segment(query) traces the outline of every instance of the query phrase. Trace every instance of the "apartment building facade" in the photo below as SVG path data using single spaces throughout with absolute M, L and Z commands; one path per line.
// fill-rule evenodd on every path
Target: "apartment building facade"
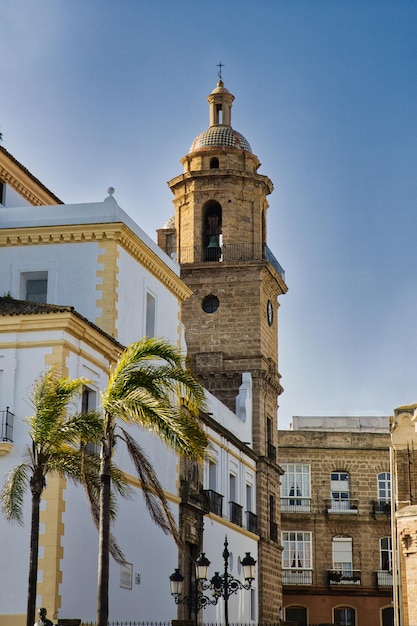
M 279 460 L 284 473 L 281 479 L 281 515 L 283 555 L 283 618 L 300 626 L 311 624 L 336 624 L 342 626 L 393 626 L 393 595 L 391 515 L 390 439 L 388 417 L 335 418 L 313 417 L 294 417 L 291 431 L 279 431 Z

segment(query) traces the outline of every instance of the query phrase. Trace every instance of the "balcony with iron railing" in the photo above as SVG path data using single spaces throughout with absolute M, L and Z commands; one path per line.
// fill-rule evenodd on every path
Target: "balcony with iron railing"
M 13 428 L 14 414 L 10 412 L 9 407 L 4 410 L 0 411 L 0 441 L 13 443 Z
M 283 568 L 282 573 L 282 581 L 284 585 L 312 585 L 312 570 L 299 568 L 295 569 L 294 568 L 288 569 Z
M 341 514 L 345 515 L 347 514 L 354 515 L 358 514 L 358 500 L 349 498 L 340 500 L 334 499 L 330 499 L 326 500 L 326 509 L 328 514 Z
M 177 249 L 167 249 L 167 254 L 176 260 L 180 264 L 207 262 L 236 262 L 256 260 L 265 260 L 271 264 L 282 279 L 285 280 L 285 272 L 269 248 L 266 244 L 243 243 L 237 244 L 231 244 L 223 243 L 222 245 L 202 246 L 191 246 L 181 247 L 177 252 Z
M 372 502 L 373 512 L 374 515 L 390 515 L 391 511 L 391 501 L 389 500 L 377 500 Z
M 291 496 L 286 497 L 281 497 L 281 513 L 309 513 L 311 509 L 311 502 L 310 498 L 306 498 Z
M 230 509 L 229 513 L 230 517 L 230 521 L 234 524 L 238 525 L 238 526 L 242 527 L 242 517 L 243 507 L 235 502 L 231 501 L 229 501 L 229 505 Z
M 361 570 L 357 570 L 353 569 L 349 570 L 341 569 L 333 569 L 328 571 L 328 581 L 329 585 L 353 585 L 357 586 L 361 584 Z
M 380 587 L 392 587 L 393 585 L 393 576 L 391 571 L 383 570 L 378 570 L 377 572 L 376 570 L 377 586 Z
M 254 513 L 250 511 L 246 511 L 246 529 L 250 532 L 257 534 L 257 515 Z
M 267 458 L 275 462 L 276 462 L 277 452 L 277 448 L 269 441 L 267 441 Z
M 9 407 L 4 410 L 0 411 L 0 456 L 7 454 L 12 449 L 13 445 L 13 434 L 14 414 L 10 412 Z
M 207 490 L 203 490 L 203 492 L 206 496 L 208 503 L 209 512 L 211 512 L 221 517 L 222 517 L 222 511 L 223 495 L 216 492 L 213 490 L 209 489 Z

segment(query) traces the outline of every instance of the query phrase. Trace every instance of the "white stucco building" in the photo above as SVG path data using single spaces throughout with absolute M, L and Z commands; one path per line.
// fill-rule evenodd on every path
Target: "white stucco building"
M 21 460 L 28 440 L 24 418 L 33 412 L 29 402 L 29 391 L 36 378 L 51 365 L 57 365 L 64 375 L 88 378 L 91 382 L 85 392 L 89 407 L 100 406 L 100 391 L 106 386 L 109 367 L 118 357 L 124 346 L 146 335 L 164 337 L 185 351 L 184 335 L 181 320 L 181 302 L 191 294 L 179 276 L 179 266 L 159 248 L 118 205 L 111 189 L 103 203 L 65 205 L 4 150 L 0 147 L 0 417 L 0 479 Z M 183 526 L 186 543 L 196 551 L 204 550 L 212 562 L 212 573 L 223 568 L 221 555 L 226 534 L 232 556 L 229 563 L 232 575 L 241 578 L 240 558 L 248 551 L 257 559 L 255 474 L 256 460 L 251 448 L 251 377 L 244 379 L 237 403 L 237 415 L 222 405 L 213 395 L 207 394 L 208 415 L 202 417 L 213 445 L 210 459 L 193 477 L 183 472 L 190 470 L 153 436 L 136 429 L 135 434 L 147 452 L 179 522 L 187 518 L 188 499 L 181 488 L 191 477 L 200 503 L 202 522 L 197 533 L 193 524 Z M 95 620 L 98 538 L 83 491 L 62 481 L 50 479 L 42 502 L 38 592 L 38 606 L 46 606 L 49 619 L 76 617 L 89 621 Z M 152 522 L 143 503 L 132 468 L 124 456 L 116 451 L 116 460 L 138 492 L 131 501 L 121 501 L 114 532 L 127 559 L 124 567 L 111 563 L 110 592 L 110 620 L 167 621 L 177 616 L 177 609 L 170 595 L 169 577 L 173 569 L 188 558 L 190 571 L 190 552 L 180 554 L 171 538 L 165 536 Z M 0 517 L 0 572 L 7 572 L 0 587 L 0 625 L 19 626 L 25 622 L 29 548 L 30 510 L 28 497 L 25 504 L 25 527 L 13 526 Z M 256 584 L 252 592 L 242 592 L 229 601 L 236 621 L 248 622 L 257 618 Z M 206 610 L 205 620 L 218 622 L 223 610 L 222 601 Z M 222 511 L 207 506 L 207 492 L 217 493 L 223 500 Z M 187 607 L 182 606 L 180 610 L 185 617 Z

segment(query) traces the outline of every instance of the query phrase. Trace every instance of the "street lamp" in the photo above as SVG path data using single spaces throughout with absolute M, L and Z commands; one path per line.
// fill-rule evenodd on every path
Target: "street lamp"
M 215 572 L 214 576 L 208 582 L 208 569 L 210 562 L 203 552 L 196 562 L 196 579 L 194 592 L 181 598 L 184 578 L 179 569 L 176 569 L 174 573 L 170 576 L 171 594 L 174 598 L 176 604 L 185 604 L 190 607 L 195 616 L 195 624 L 197 625 L 197 616 L 201 608 L 206 608 L 209 604 L 216 605 L 221 597 L 224 599 L 224 606 L 225 626 L 229 626 L 228 611 L 228 600 L 231 595 L 242 589 L 249 590 L 255 577 L 255 566 L 256 562 L 248 551 L 245 556 L 241 561 L 245 583 L 235 578 L 228 572 L 228 562 L 230 554 L 228 550 L 228 542 L 226 536 L 224 544 L 224 549 L 222 554 L 224 562 L 224 572 L 220 576 L 219 572 Z M 212 596 L 206 596 L 203 592 L 209 590 L 211 591 Z

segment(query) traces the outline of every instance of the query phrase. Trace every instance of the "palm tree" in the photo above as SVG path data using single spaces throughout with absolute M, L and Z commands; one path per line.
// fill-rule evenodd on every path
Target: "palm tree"
M 89 381 L 81 378 L 73 379 L 58 376 L 55 369 L 51 368 L 39 377 L 32 389 L 33 416 L 28 418 L 30 443 L 27 447 L 23 462 L 11 470 L 7 476 L 0 497 L 2 511 L 8 520 L 23 524 L 23 500 L 28 487 L 31 493 L 31 522 L 27 614 L 27 626 L 33 626 L 35 618 L 38 563 L 40 500 L 46 485 L 46 475 L 53 475 L 66 478 L 76 483 L 88 483 L 91 498 L 96 491 L 99 463 L 97 455 L 87 453 L 85 443 L 92 441 L 100 442 L 103 429 L 103 421 L 101 415 L 96 412 L 69 414 L 66 407 Z M 114 483 L 119 484 L 117 475 Z
M 173 536 L 176 542 L 180 543 L 179 534 L 162 487 L 143 449 L 122 426 L 116 424 L 120 421 L 141 426 L 144 430 L 154 432 L 169 448 L 192 459 L 202 459 L 209 440 L 197 421 L 199 413 L 204 407 L 204 389 L 193 377 L 185 365 L 184 358 L 177 349 L 164 339 L 146 338 L 127 347 L 110 373 L 107 389 L 102 394 L 102 405 L 104 413 L 104 434 L 101 458 L 101 477 L 97 611 L 96 626 L 107 626 L 108 618 L 109 552 L 110 524 L 109 508 L 110 504 L 112 455 L 116 440 L 123 440 L 137 473 L 148 510 L 154 522 L 158 524 L 166 534 Z

